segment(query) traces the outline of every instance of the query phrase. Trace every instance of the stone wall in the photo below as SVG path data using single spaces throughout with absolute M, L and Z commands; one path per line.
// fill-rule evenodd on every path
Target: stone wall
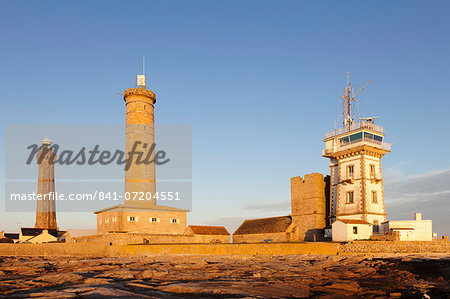
M 393 234 L 381 235 L 383 234 L 373 235 L 370 236 L 370 240 L 379 241 L 400 241 L 400 233 L 397 231 L 395 231 L 391 233 Z
M 257 254 L 268 255 L 284 255 L 297 254 L 328 255 L 375 254 L 385 253 L 389 254 L 400 253 L 445 253 L 450 254 L 450 242 L 445 240 L 424 242 L 400 242 L 378 241 L 358 241 L 346 243 L 326 242 L 294 243 L 260 243 L 238 244 L 233 243 L 223 244 L 163 244 L 111 245 L 103 243 L 63 243 L 29 244 L 24 243 L 12 244 L 0 244 L 0 256 L 80 256 L 103 257 L 134 255 L 141 256 L 163 254 L 188 254 L 211 255 L 253 255 Z
M 282 232 L 278 233 L 272 233 L 256 234 L 234 235 L 233 236 L 233 243 L 260 243 L 265 241 L 266 240 L 272 240 L 269 242 L 287 242 L 291 241 L 291 236 L 289 233 L 285 232 Z
M 351 254 L 366 253 L 370 254 L 377 253 L 450 253 L 450 242 L 443 240 L 436 240 L 434 241 L 355 241 L 347 243 L 341 245 L 340 253 L 345 254 Z
M 252 255 L 256 254 L 269 255 L 312 254 L 317 255 L 336 255 L 339 251 L 339 243 L 267 243 L 235 244 L 231 243 L 225 244 L 153 244 L 127 245 L 109 245 L 97 243 L 73 243 L 69 244 L 65 243 L 29 244 L 0 244 L 0 256 L 94 256 L 98 257 L 119 256 L 126 256 L 128 255 L 135 256 L 182 254 L 215 255 Z
M 179 235 L 171 234 L 139 234 L 117 233 L 110 233 L 103 235 L 97 235 L 74 237 L 68 237 L 66 241 L 68 243 L 97 243 L 117 245 L 134 244 L 138 244 L 145 243 L 149 244 L 172 243 L 230 243 L 230 236 L 222 235 L 191 235 L 177 234 Z

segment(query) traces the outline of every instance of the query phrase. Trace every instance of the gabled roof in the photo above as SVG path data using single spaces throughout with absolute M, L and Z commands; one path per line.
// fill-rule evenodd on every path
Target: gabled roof
M 19 238 L 19 233 L 4 233 L 4 237 L 14 240 L 18 240 Z
M 45 229 L 43 228 L 21 228 L 21 232 L 23 236 L 37 236 L 41 234 Z M 57 238 L 59 234 L 57 229 L 48 229 L 48 233 L 53 236 Z
M 189 210 L 172 207 L 168 206 L 156 205 L 147 205 L 137 206 L 139 205 L 134 206 L 129 204 L 121 204 L 113 206 L 97 211 L 93 213 L 96 214 L 104 212 L 142 212 L 163 211 L 184 212 L 189 212 Z
M 234 233 L 233 235 L 255 234 L 270 233 L 276 233 L 285 232 L 292 222 L 291 216 L 282 216 L 278 217 L 264 218 L 259 219 L 245 220 Z
M 363 220 L 349 219 L 337 219 L 337 221 L 340 221 L 346 224 L 361 224 L 372 225 L 372 224 L 368 222 Z
M 230 235 L 230 234 L 225 227 L 221 226 L 207 226 L 193 225 L 189 225 L 187 229 L 191 229 L 194 234 L 205 235 Z

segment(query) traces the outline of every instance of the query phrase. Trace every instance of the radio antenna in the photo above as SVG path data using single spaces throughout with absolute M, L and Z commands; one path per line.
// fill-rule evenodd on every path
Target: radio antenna
M 347 130 L 350 130 L 353 123 L 356 117 L 352 115 L 352 101 L 357 103 L 356 97 L 371 81 L 370 79 L 358 92 L 354 94 L 352 89 L 351 86 L 349 78 L 349 74 L 347 71 L 347 85 L 341 98 L 343 98 L 343 122 L 344 128 L 347 128 Z M 359 106 L 358 109 L 359 110 Z M 359 115 L 359 111 L 358 112 Z

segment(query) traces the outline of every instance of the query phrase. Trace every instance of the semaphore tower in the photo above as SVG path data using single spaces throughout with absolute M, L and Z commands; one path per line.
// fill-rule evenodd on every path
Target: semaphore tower
M 355 115 L 352 111 L 357 96 L 360 92 L 370 81 L 365 84 L 355 95 L 349 81 L 349 75 L 347 72 L 347 85 L 342 96 L 343 102 L 343 126 L 325 134 L 324 141 L 326 145 L 322 156 L 330 159 L 331 186 L 330 191 L 332 206 L 329 218 L 333 221 L 338 218 L 364 220 L 373 224 L 374 231 L 378 233 L 380 224 L 386 221 L 386 215 L 381 165 L 381 158 L 390 151 L 391 145 L 384 142 L 383 126 L 375 125 L 374 121 L 378 117 L 360 118 L 356 119 Z
M 150 234 L 183 234 L 186 228 L 187 210 L 156 204 L 155 194 L 156 190 L 155 167 L 154 159 L 155 155 L 154 105 L 156 101 L 155 93 L 146 88 L 145 78 L 144 74 L 137 76 L 137 87 L 129 88 L 123 93 L 123 98 L 126 104 L 126 134 L 125 151 L 127 158 L 131 157 L 132 163 L 125 167 L 125 186 L 124 203 L 93 212 L 97 215 L 97 231 L 98 235 L 131 233 Z M 135 153 L 129 156 L 130 152 Z
M 144 156 L 150 155 L 149 160 L 154 160 L 154 146 L 155 142 L 154 131 L 154 105 L 156 101 L 155 94 L 145 86 L 145 75 L 137 75 L 137 88 L 129 88 L 124 92 L 123 97 L 126 104 L 126 151 L 127 155 L 131 151 L 139 151 L 144 153 Z M 125 195 L 127 198 L 126 204 L 143 206 L 156 205 L 156 199 L 152 198 L 156 191 L 155 172 L 155 163 L 137 163 L 138 157 L 133 157 L 133 162 L 128 169 L 125 170 Z M 135 195 L 139 193 L 144 195 L 145 201 L 137 200 Z M 141 160 L 146 159 L 143 156 Z

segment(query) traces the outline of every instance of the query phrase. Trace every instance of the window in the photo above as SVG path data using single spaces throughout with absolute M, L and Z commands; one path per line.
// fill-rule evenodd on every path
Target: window
M 383 137 L 382 136 L 374 135 L 374 143 L 379 143 L 381 144 L 383 140 Z
M 376 135 L 366 132 L 364 132 L 364 141 L 370 142 L 372 143 L 381 145 L 382 141 L 383 141 L 383 137 L 378 135 Z
M 354 165 L 351 165 L 347 167 L 347 178 L 349 179 L 353 179 L 354 177 Z
M 354 191 L 348 191 L 347 193 L 347 197 L 346 202 L 347 204 L 351 204 L 354 203 Z
M 378 220 L 374 220 L 373 223 L 373 231 L 374 233 L 378 233 L 379 231 L 379 222 Z
M 362 141 L 363 137 L 362 132 L 361 132 L 354 134 L 340 138 L 339 140 L 340 146 L 347 146 L 347 145 Z
M 128 216 L 128 221 L 131 222 L 137 222 L 138 221 L 138 217 L 132 216 Z
M 341 146 L 345 146 L 349 144 L 349 136 L 347 136 L 339 139 L 340 145 Z
M 105 223 L 109 223 L 109 218 L 106 218 L 105 221 Z
M 353 234 L 356 234 L 354 235 L 358 234 L 358 229 L 355 225 L 353 228 Z
M 372 191 L 372 203 L 378 204 L 377 203 L 377 192 L 376 191 Z
M 150 218 L 150 222 L 155 223 L 159 223 L 159 221 L 160 223 L 159 218 L 152 217 L 154 218 Z
M 352 135 L 350 135 L 350 143 L 354 143 L 358 142 L 362 140 L 362 132 L 357 133 Z
M 179 219 L 172 219 L 171 218 L 170 223 L 179 223 L 180 222 Z
M 373 179 L 375 178 L 375 166 L 376 165 L 372 164 L 370 166 L 370 178 Z

